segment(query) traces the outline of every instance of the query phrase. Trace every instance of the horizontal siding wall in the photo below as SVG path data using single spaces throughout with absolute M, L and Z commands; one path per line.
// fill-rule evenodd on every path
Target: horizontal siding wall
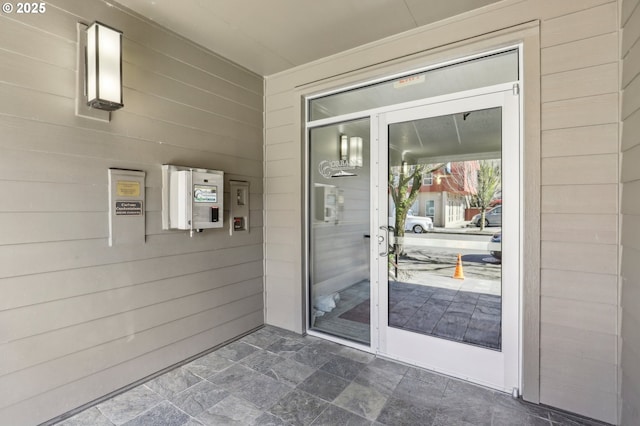
M 540 73 L 541 120 L 540 187 L 531 189 L 524 198 L 540 195 L 540 283 L 534 283 L 540 294 L 540 345 L 539 402 L 613 423 L 617 421 L 618 213 L 618 127 L 619 113 L 618 2 L 614 0 L 557 1 L 553 0 L 506 0 L 460 18 L 438 23 L 269 77 L 266 82 L 266 194 L 289 194 L 294 201 L 286 211 L 289 222 L 278 219 L 279 211 L 266 207 L 266 262 L 267 322 L 296 331 L 301 330 L 302 305 L 280 303 L 284 296 L 288 302 L 302 300 L 303 289 L 301 269 L 301 213 L 301 168 L 278 169 L 278 174 L 271 176 L 269 164 L 281 161 L 280 152 L 294 165 L 303 162 L 300 124 L 301 110 L 299 95 L 307 84 L 327 79 L 326 87 L 331 87 L 332 81 L 350 81 L 340 74 L 351 75 L 351 82 L 363 81 L 367 68 L 430 49 L 441 53 L 446 45 L 535 20 L 540 20 Z M 270 229 L 290 235 L 290 239 L 271 239 Z M 536 82 L 525 82 L 525 89 L 537 86 Z M 536 306 L 538 296 L 525 302 Z M 277 255 L 282 252 L 291 254 L 286 260 Z
M 622 86 L 623 91 L 622 108 L 622 199 L 621 203 L 622 223 L 621 300 L 622 311 L 621 350 L 621 424 L 626 425 L 640 424 L 640 341 L 640 314 L 638 310 L 640 303 L 640 216 L 640 112 L 640 2 L 636 0 L 623 0 L 621 10 L 621 23 L 623 30 L 621 55 L 622 59 Z
M 542 75 L 541 82 L 542 126 L 541 273 L 541 402 L 612 422 L 616 420 L 618 387 L 617 378 L 618 291 L 617 286 L 618 262 L 618 175 L 619 68 L 616 54 L 618 43 L 618 4 L 614 1 L 548 19 L 543 22 L 541 39 Z M 574 56 L 589 58 L 579 62 L 573 61 Z M 553 54 L 553 61 L 546 57 Z
M 0 153 L 0 398 L 0 424 L 28 425 L 46 421 L 226 341 L 263 324 L 263 79 L 133 14 L 102 1 L 51 0 L 44 15 L 0 15 Z M 225 178 L 250 181 L 251 233 L 229 237 L 227 219 L 223 230 L 209 230 L 190 238 L 187 232 L 161 230 L 161 165 L 166 163 L 225 171 Z M 110 124 L 75 116 L 76 24 L 96 19 L 124 32 L 123 53 L 124 108 L 113 113 Z M 108 199 L 107 170 L 112 167 L 146 171 L 146 244 L 108 247 Z

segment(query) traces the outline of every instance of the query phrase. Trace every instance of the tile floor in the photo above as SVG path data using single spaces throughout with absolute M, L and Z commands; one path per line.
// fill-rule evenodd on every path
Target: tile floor
M 488 294 L 414 284 L 397 281 L 392 281 L 390 285 L 389 298 L 389 322 L 390 326 L 447 339 L 499 350 L 501 346 L 501 296 Z
M 389 324 L 393 327 L 497 350 L 501 349 L 501 296 L 469 291 L 396 281 L 390 281 L 389 292 Z M 366 344 L 370 342 L 369 309 L 361 313 L 364 319 L 349 320 L 349 315 L 353 309 L 358 310 L 361 303 L 369 300 L 370 294 L 369 280 L 365 280 L 355 284 L 339 292 L 340 298 L 335 309 L 315 319 L 314 329 L 320 331 Z
M 82 412 L 62 422 L 58 426 L 164 425 L 179 426 L 214 425 L 391 425 L 460 426 L 472 425 L 593 426 L 603 424 L 514 400 L 508 395 L 416 368 L 378 358 L 370 354 L 310 336 L 304 337 L 272 327 L 265 327 L 209 354 Z

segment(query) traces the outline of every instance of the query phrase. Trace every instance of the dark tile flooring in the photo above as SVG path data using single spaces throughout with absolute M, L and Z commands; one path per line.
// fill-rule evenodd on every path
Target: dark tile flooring
M 313 337 L 303 337 L 274 327 L 265 327 L 230 344 L 82 412 L 62 422 L 59 426 L 105 426 L 120 425 L 135 426 L 258 425 L 410 425 L 438 426 L 506 425 L 555 426 L 602 425 L 596 422 L 515 400 L 508 395 L 420 369 L 389 361 L 361 351 Z
M 389 325 L 395 327 L 456 341 L 499 350 L 501 346 L 501 300 L 500 296 L 393 281 L 389 285 Z

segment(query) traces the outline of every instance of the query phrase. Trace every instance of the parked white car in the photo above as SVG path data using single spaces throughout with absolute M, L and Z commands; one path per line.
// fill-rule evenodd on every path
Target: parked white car
M 427 217 L 419 216 L 407 215 L 405 222 L 405 231 L 412 231 L 415 233 L 421 233 L 433 230 L 433 223 L 431 218 Z M 395 226 L 395 217 L 389 217 L 389 226 Z

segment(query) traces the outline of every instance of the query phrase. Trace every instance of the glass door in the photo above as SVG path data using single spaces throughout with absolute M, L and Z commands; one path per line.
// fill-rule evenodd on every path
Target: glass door
M 392 358 L 509 392 L 519 387 L 519 279 L 520 169 L 518 96 L 509 90 L 388 112 L 378 116 L 377 133 L 380 142 L 378 151 L 377 210 L 374 221 L 377 235 L 377 268 L 372 275 L 378 284 L 378 352 Z
M 368 117 L 313 128 L 309 130 L 308 196 L 309 262 L 309 329 L 367 346 L 370 342 L 370 187 L 370 121 Z

